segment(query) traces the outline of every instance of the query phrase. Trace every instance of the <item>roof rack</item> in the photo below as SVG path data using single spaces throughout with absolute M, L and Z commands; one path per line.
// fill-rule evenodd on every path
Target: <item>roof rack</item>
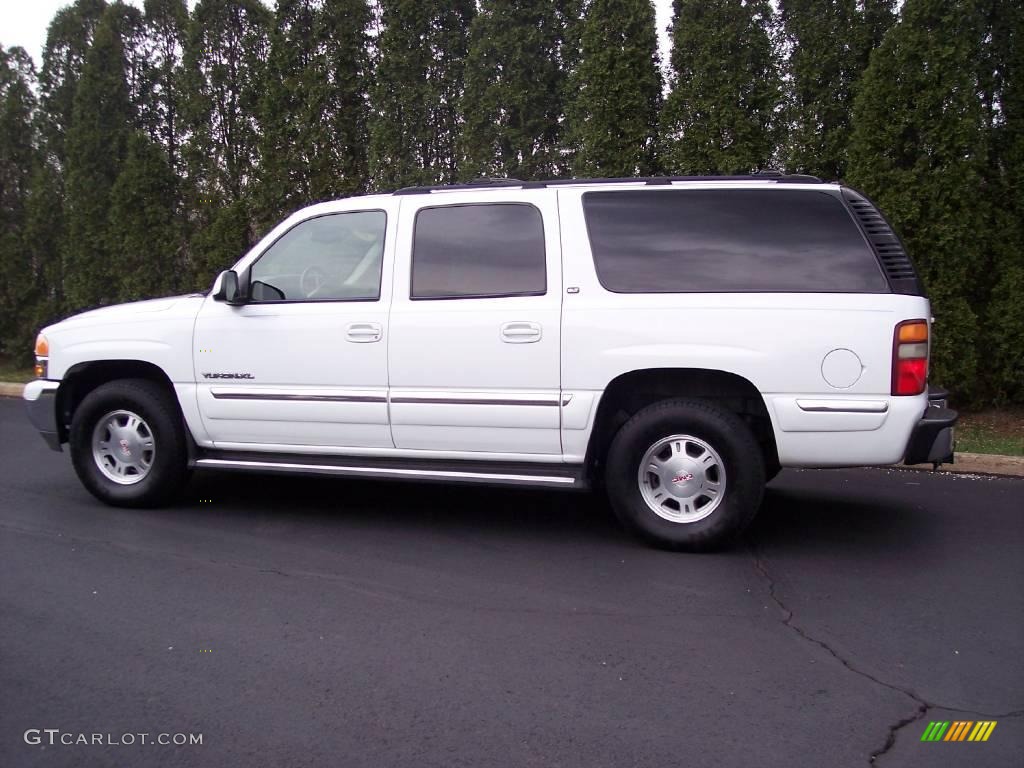
M 667 185 L 678 182 L 723 181 L 760 181 L 769 180 L 781 183 L 823 183 L 821 179 L 815 176 L 800 174 L 785 174 L 779 171 L 766 171 L 744 175 L 706 175 L 643 177 L 593 178 L 576 179 L 572 178 L 535 181 L 524 181 L 513 179 L 484 177 L 467 183 L 427 186 L 411 186 L 394 191 L 394 195 L 428 194 L 435 191 L 452 191 L 488 188 L 510 188 L 534 189 L 570 185 L 583 185 L 637 183 L 649 185 Z

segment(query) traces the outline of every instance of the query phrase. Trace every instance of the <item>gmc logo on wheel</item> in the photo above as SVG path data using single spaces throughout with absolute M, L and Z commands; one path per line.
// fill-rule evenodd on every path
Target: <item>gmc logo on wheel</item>
M 673 483 L 682 483 L 690 481 L 694 477 L 692 473 L 685 473 L 674 476 L 672 480 Z

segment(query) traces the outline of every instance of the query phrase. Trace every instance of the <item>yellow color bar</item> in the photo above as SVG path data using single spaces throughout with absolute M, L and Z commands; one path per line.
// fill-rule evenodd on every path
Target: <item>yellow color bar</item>
M 987 741 L 998 721 L 990 721 L 987 728 L 983 734 L 979 739 L 979 741 Z
M 986 729 L 988 725 L 988 721 L 978 721 L 968 737 L 968 741 L 977 741 L 982 732 Z

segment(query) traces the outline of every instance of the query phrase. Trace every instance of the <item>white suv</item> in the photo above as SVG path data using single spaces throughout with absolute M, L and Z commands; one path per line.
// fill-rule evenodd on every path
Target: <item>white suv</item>
M 889 225 L 868 200 L 849 188 L 803 176 L 760 175 L 540 182 L 492 181 L 353 198 L 314 205 L 288 217 L 216 281 L 210 293 L 142 302 L 89 311 L 43 329 L 36 348 L 42 377 L 25 388 L 31 418 L 53 449 L 67 441 L 78 476 L 89 491 L 111 505 L 140 506 L 166 502 L 182 487 L 191 468 L 312 473 L 394 479 L 458 481 L 580 489 L 603 484 L 623 525 L 658 545 L 692 550 L 714 546 L 743 530 L 760 505 L 764 485 L 783 467 L 830 467 L 950 461 L 955 411 L 929 405 L 927 381 L 930 310 L 913 267 Z

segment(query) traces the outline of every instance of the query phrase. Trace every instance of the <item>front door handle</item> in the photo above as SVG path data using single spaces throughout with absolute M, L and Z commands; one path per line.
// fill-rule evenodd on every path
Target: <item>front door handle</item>
M 370 343 L 380 341 L 383 335 L 381 323 L 361 322 L 355 322 L 349 324 L 346 328 L 346 337 L 347 341 L 355 343 Z
M 530 343 L 539 341 L 542 337 L 542 327 L 539 323 L 522 321 L 506 322 L 501 327 L 501 338 L 503 342 L 510 343 Z

